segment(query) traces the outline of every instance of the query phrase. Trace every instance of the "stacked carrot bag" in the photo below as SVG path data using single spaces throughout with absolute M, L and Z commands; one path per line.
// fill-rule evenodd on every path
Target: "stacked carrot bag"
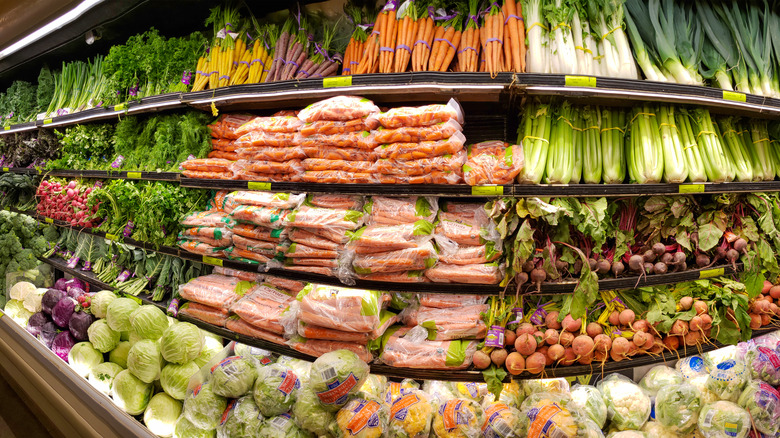
M 435 239 L 439 250 L 439 263 L 425 272 L 426 277 L 432 282 L 451 283 L 498 284 L 503 280 L 505 270 L 501 260 L 503 244 L 494 224 L 485 211 L 483 204 L 444 203 L 438 217 Z
M 304 182 L 327 183 L 373 183 L 373 169 L 376 158 L 374 150 L 378 145 L 371 130 L 378 126 L 378 122 L 371 117 L 379 113 L 379 108 L 369 99 L 356 96 L 337 96 L 310 105 L 299 112 L 298 117 L 305 125 L 300 128 L 302 150 L 306 157 L 301 164 L 304 170 L 301 178 Z
M 282 322 L 294 298 L 283 290 L 269 283 L 253 284 L 250 290 L 243 294 L 241 298 L 232 303 L 229 309 L 232 314 L 227 320 L 225 326 L 234 332 L 284 345 L 285 341 L 284 337 L 285 329 Z
M 227 251 L 232 245 L 233 234 L 232 229 L 235 223 L 222 209 L 222 204 L 227 192 L 218 192 L 210 201 L 210 210 L 192 213 L 183 218 L 181 224 L 183 228 L 178 237 L 177 245 L 184 250 L 197 254 L 214 257 L 224 257 Z
M 351 234 L 340 272 L 340 278 L 345 282 L 351 281 L 353 275 L 365 280 L 400 282 L 417 282 L 424 281 L 422 271 L 434 265 L 437 260 L 437 254 L 432 241 L 433 222 L 438 210 L 438 202 L 435 198 L 419 197 L 395 198 L 375 196 L 366 205 L 364 209 L 369 215 L 368 225 Z
M 347 234 L 361 227 L 364 221 L 364 214 L 361 210 L 363 202 L 361 197 L 341 195 L 309 195 L 304 203 L 284 218 L 285 224 L 289 231 L 289 243 L 278 248 L 285 256 L 284 267 L 288 269 L 324 275 L 333 276 L 338 267 L 341 254 L 348 239 Z
M 304 156 L 300 147 L 301 137 L 298 131 L 302 123 L 292 111 L 283 111 L 268 117 L 255 117 L 235 130 L 236 134 L 240 136 L 234 143 L 238 160 L 235 164 L 235 168 L 238 178 L 259 181 L 297 181 L 302 170 L 301 165 L 301 160 Z
M 456 100 L 451 99 L 446 105 L 438 104 L 415 107 L 398 107 L 376 115 L 376 120 L 381 127 L 375 131 L 374 138 L 380 146 L 375 150 L 378 158 L 375 168 L 377 182 L 387 184 L 456 184 L 462 182 L 462 167 L 468 155 L 464 149 L 465 137 L 462 133 L 463 111 Z
M 238 147 L 235 142 L 239 137 L 236 131 L 242 125 L 251 120 L 253 116 L 246 114 L 231 114 L 222 116 L 209 126 L 212 138 L 212 151 L 208 154 L 208 158 L 187 160 L 180 165 L 183 176 L 192 178 L 213 179 L 235 179 L 234 162 L 240 157 L 237 153 Z
M 293 348 L 303 353 L 318 357 L 325 353 L 341 349 L 347 349 L 354 352 L 366 363 L 373 359 L 368 347 L 368 343 L 382 336 L 386 328 L 397 322 L 397 315 L 386 310 L 391 300 L 391 296 L 383 292 L 310 284 L 299 293 L 286 321 L 286 328 L 292 336 L 288 343 Z
M 235 277 L 218 274 L 212 274 L 195 278 L 186 283 L 179 286 L 179 296 L 189 302 L 181 306 L 178 313 L 215 325 L 225 327 L 228 318 L 230 306 L 251 288 L 252 283 L 241 280 Z

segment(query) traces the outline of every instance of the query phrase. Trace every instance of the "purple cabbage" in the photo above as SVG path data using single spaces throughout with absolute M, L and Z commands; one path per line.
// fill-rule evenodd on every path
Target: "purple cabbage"
M 64 278 L 59 278 L 55 283 L 54 288 L 61 291 L 65 291 L 66 289 L 66 284 L 68 280 Z
M 74 339 L 69 331 L 63 331 L 56 335 L 52 343 L 51 349 L 56 355 L 62 359 L 67 363 L 69 353 L 72 348 L 76 343 L 75 339 Z
M 27 331 L 31 334 L 36 337 L 40 337 L 42 327 L 49 321 L 49 317 L 43 312 L 39 312 L 32 315 L 28 321 L 27 327 Z
M 73 337 L 78 341 L 88 341 L 88 334 L 87 332 L 89 327 L 94 321 L 93 315 L 82 311 L 73 314 L 69 322 L 69 330 Z
M 77 278 L 73 278 L 68 280 L 67 280 L 64 285 L 64 290 L 68 292 L 70 295 L 70 290 L 71 288 L 75 288 L 80 289 L 82 292 L 87 289 L 85 283 L 81 280 Z
M 68 327 L 71 318 L 75 310 L 77 303 L 73 298 L 67 297 L 63 297 L 55 306 L 52 311 L 52 319 L 59 327 L 66 328 Z
M 60 331 L 54 322 L 49 321 L 42 326 L 40 335 L 39 339 L 47 348 L 51 349 L 53 341 L 56 336 Z
M 67 295 L 72 298 L 77 300 L 79 296 L 86 294 L 86 292 L 81 288 L 73 286 L 69 286 L 71 287 L 67 287 Z
M 57 289 L 48 289 L 46 293 L 43 296 L 41 301 L 42 311 L 50 315 L 52 314 L 52 310 L 60 300 L 67 295 L 62 291 Z

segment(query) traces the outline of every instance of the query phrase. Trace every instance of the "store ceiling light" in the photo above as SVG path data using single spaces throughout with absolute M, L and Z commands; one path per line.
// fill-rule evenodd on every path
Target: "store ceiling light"
M 90 9 L 104 0 L 84 0 L 79 5 L 29 34 L 18 41 L 0 51 L 0 60 L 39 40 L 53 32 L 58 30 L 75 20 Z

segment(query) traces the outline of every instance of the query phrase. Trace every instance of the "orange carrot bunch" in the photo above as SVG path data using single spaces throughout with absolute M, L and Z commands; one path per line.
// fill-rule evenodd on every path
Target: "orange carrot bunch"
M 345 50 L 343 64 L 342 75 L 349 75 L 357 73 L 357 68 L 360 62 L 367 43 L 368 35 L 367 31 L 368 26 L 361 24 L 368 21 L 373 14 L 364 8 L 358 7 L 349 2 L 344 5 L 344 12 L 355 25 L 355 29 Z
M 462 15 L 456 12 L 447 17 L 445 21 L 438 25 L 434 37 L 430 58 L 428 65 L 428 70 L 433 71 L 445 72 L 454 58 L 458 49 L 460 43 L 462 31 Z
M 412 59 L 411 63 L 412 71 L 417 72 L 427 70 L 432 45 L 434 36 L 434 12 L 433 8 L 428 8 L 427 16 L 418 15 L 417 31 L 414 43 L 412 49 Z
M 406 72 L 412 55 L 412 50 L 421 20 L 418 19 L 420 10 L 418 5 L 412 0 L 407 0 L 399 9 L 397 19 L 401 22 L 400 27 L 395 48 L 394 65 L 393 71 L 397 73 Z
M 478 71 L 478 65 L 480 50 L 480 37 L 478 15 L 479 0 L 469 0 L 468 4 L 469 12 L 465 22 L 465 27 L 461 35 L 458 54 L 458 71 L 463 72 L 474 72 Z
M 486 71 L 493 76 L 497 73 L 505 70 L 503 48 L 504 40 L 504 13 L 497 3 L 493 2 L 486 16 L 484 17 L 483 26 L 481 30 L 481 35 L 483 42 L 483 49 L 485 53 Z
M 525 41 L 525 30 L 522 11 L 522 5 L 520 1 L 510 0 L 504 0 L 503 12 L 505 17 L 505 28 L 504 32 L 505 38 L 504 44 L 508 49 L 505 62 L 508 71 L 521 72 L 525 71 L 526 46 Z

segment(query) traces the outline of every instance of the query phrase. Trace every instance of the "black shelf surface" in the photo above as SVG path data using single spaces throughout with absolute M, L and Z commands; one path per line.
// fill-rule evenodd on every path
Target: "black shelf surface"
M 697 347 L 684 346 L 675 351 L 666 351 L 657 356 L 643 355 L 617 362 L 611 360 L 604 363 L 593 363 L 589 365 L 557 366 L 545 368 L 545 377 L 565 377 L 598 374 L 603 374 L 628 370 L 641 366 L 661 364 L 684 357 L 714 350 L 727 346 L 714 341 L 712 344 L 703 344 Z M 423 380 L 467 381 L 483 381 L 482 373 L 477 370 L 431 370 L 393 367 L 379 363 L 371 363 L 371 373 L 393 377 Z M 286 346 L 236 333 L 223 327 L 213 325 L 185 315 L 178 315 L 177 319 L 191 323 L 205 330 L 227 339 L 234 340 L 248 345 L 266 349 L 281 354 L 313 362 L 315 358 Z M 111 286 L 96 279 L 91 272 L 68 268 L 64 260 L 57 258 L 41 258 L 42 262 L 49 264 L 57 269 L 79 278 L 101 289 L 114 290 Z M 145 294 L 137 297 L 142 303 L 155 305 L 164 311 L 168 310 L 166 303 L 153 301 Z M 525 372 L 516 376 L 507 376 L 506 381 L 513 379 L 535 379 L 541 376 Z M 753 331 L 753 337 L 758 336 L 777 330 L 773 328 L 765 328 Z

